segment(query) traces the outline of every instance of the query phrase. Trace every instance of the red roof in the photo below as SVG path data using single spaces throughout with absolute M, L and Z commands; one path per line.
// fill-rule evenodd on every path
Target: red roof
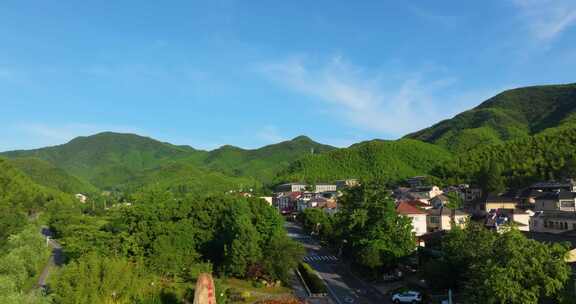
M 416 207 L 422 208 L 429 207 L 430 207 L 430 205 L 418 200 L 412 200 L 410 201 L 406 201 L 407 203 Z
M 424 214 L 426 214 L 426 212 L 420 209 L 416 206 L 410 202 L 403 201 L 401 202 L 400 202 L 396 208 L 397 213 L 405 215 Z

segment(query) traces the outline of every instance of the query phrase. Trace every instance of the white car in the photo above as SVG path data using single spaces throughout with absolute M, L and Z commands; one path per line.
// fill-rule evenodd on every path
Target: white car
M 422 296 L 419 292 L 415 291 L 405 291 L 407 292 L 398 293 L 393 295 L 392 297 L 392 301 L 397 304 L 398 303 L 421 303 L 422 301 Z

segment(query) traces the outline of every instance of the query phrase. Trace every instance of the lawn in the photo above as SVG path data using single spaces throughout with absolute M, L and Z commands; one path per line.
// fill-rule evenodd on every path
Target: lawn
M 292 291 L 290 288 L 282 286 L 280 287 L 264 287 L 266 286 L 259 287 L 252 281 L 236 279 L 237 278 L 229 278 L 224 280 L 223 284 L 227 289 L 231 289 L 238 292 L 245 299 L 242 301 L 236 301 L 243 303 L 254 303 L 266 299 L 287 297 L 292 295 Z

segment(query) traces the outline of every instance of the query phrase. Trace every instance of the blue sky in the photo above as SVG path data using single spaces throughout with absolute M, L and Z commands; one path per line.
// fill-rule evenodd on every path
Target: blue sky
M 226 144 L 252 148 L 305 134 L 320 142 L 341 146 L 373 138 L 393 139 L 450 117 L 505 89 L 527 85 L 576 82 L 573 76 L 576 62 L 576 0 L 416 1 L 230 1 L 47 1 L 5 0 L 0 3 L 0 105 L 2 120 L 0 150 L 31 148 L 63 143 L 77 136 L 106 131 L 133 132 L 177 144 L 187 144 L 197 148 L 210 149 Z

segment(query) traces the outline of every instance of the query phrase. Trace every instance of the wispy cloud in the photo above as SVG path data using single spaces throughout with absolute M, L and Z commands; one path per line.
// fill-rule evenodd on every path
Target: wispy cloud
M 265 126 L 256 132 L 256 137 L 264 142 L 268 144 L 275 143 L 286 140 L 285 136 L 280 135 L 278 128 L 278 127 L 271 125 L 269 125 Z
M 456 25 L 461 21 L 461 17 L 450 15 L 446 15 L 427 10 L 421 7 L 413 6 L 408 6 L 409 11 L 412 12 L 416 16 L 422 19 L 435 24 L 439 24 L 446 27 L 452 27 Z
M 520 10 L 520 14 L 525 20 L 526 25 L 532 33 L 538 40 L 545 41 L 549 41 L 555 38 L 572 26 L 576 24 L 576 1 L 572 0 L 512 0 L 515 6 Z
M 478 103 L 478 99 L 465 101 L 456 99 L 464 96 L 482 98 L 487 96 L 483 93 L 467 92 L 463 94 L 449 96 L 443 92 L 455 84 L 457 78 L 438 75 L 429 75 L 425 72 L 411 73 L 402 79 L 398 79 L 397 75 L 384 76 L 380 73 L 369 72 L 359 67 L 346 62 L 342 57 L 335 56 L 326 64 L 316 67 L 312 67 L 300 59 L 293 59 L 281 62 L 264 64 L 261 69 L 264 74 L 272 80 L 293 90 L 330 105 L 329 111 L 351 124 L 362 129 L 379 132 L 386 135 L 399 136 L 411 131 L 426 127 L 441 119 L 449 117 L 466 108 L 471 104 Z

